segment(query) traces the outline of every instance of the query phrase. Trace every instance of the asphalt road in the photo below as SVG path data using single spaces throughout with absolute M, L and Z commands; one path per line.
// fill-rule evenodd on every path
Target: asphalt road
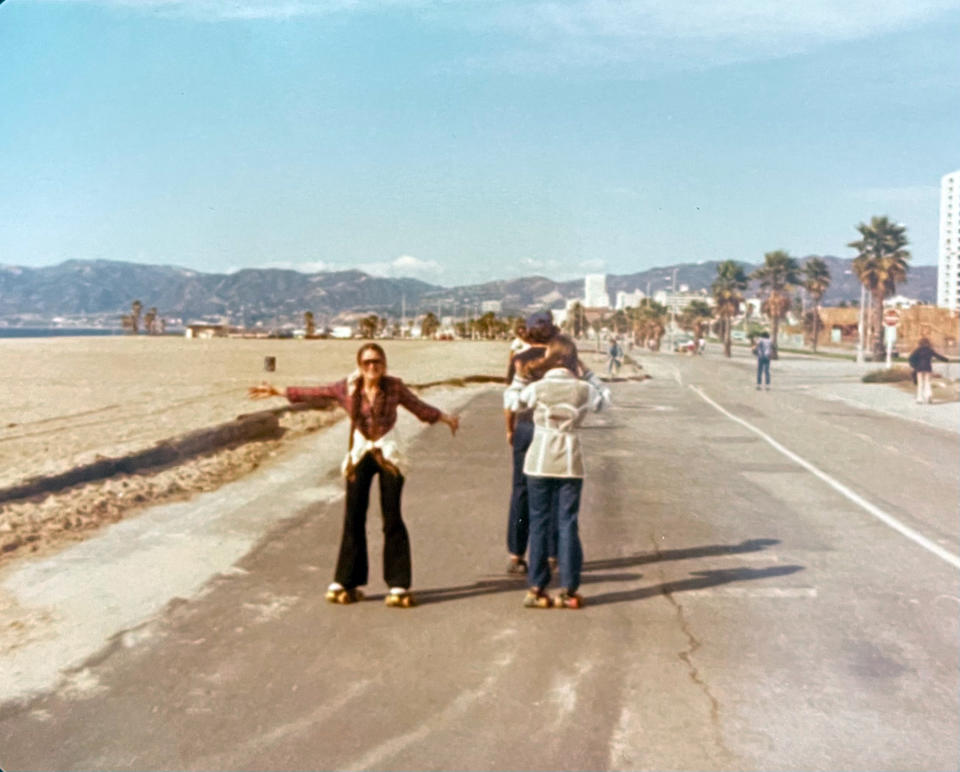
M 614 408 L 590 419 L 583 438 L 589 471 L 581 515 L 587 607 L 580 611 L 523 609 L 523 583 L 505 576 L 504 537 L 509 465 L 496 391 L 483 392 L 466 407 L 459 436 L 431 429 L 417 441 L 404 497 L 420 605 L 408 611 L 383 607 L 376 504 L 370 522 L 373 572 L 369 600 L 347 608 L 325 604 L 322 595 L 333 569 L 343 501 L 308 503 L 196 597 L 177 600 L 152 621 L 119 635 L 83 669 L 96 688 L 69 688 L 0 709 L 0 765 L 5 769 L 691 769 L 954 770 L 960 764 L 958 653 L 959 569 L 948 558 L 958 554 L 957 435 L 811 396 L 802 375 L 775 376 L 773 391 L 755 392 L 746 369 L 710 358 L 662 357 L 648 361 L 653 380 L 614 384 Z

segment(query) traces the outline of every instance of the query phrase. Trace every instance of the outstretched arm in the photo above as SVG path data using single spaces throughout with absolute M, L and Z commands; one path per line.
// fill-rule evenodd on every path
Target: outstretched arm
M 442 422 L 449 426 L 451 432 L 454 436 L 459 427 L 459 417 L 447 414 L 420 399 L 404 384 L 400 382 L 399 389 L 399 403 L 416 416 L 419 420 L 429 423 Z

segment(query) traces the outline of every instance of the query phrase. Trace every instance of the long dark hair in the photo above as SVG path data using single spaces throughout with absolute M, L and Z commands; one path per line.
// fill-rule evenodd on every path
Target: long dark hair
M 378 388 L 382 390 L 383 378 L 386 378 L 386 355 L 384 349 L 378 344 L 371 342 L 366 342 L 357 350 L 356 359 L 358 366 L 360 365 L 364 352 L 369 350 L 373 351 L 383 360 L 384 366 L 384 371 Z M 351 418 L 354 423 L 358 421 L 361 409 L 363 392 L 361 387 L 362 381 L 362 377 L 355 386 L 352 396 L 350 414 Z
M 579 374 L 579 364 L 577 348 L 575 342 L 568 336 L 560 334 L 553 337 L 547 345 L 543 358 L 535 360 L 526 366 L 523 373 L 528 380 L 539 380 L 548 370 L 559 367 L 563 367 L 575 374 Z

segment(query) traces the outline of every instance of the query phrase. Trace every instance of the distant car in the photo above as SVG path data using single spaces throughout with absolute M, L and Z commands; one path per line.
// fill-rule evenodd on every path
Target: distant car
M 694 352 L 697 347 L 696 341 L 692 337 L 686 336 L 682 336 L 674 339 L 674 351 L 677 352 L 687 353 Z

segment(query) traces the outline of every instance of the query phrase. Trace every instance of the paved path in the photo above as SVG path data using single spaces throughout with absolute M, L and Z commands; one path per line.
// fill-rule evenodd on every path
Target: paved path
M 756 393 L 736 365 L 704 358 L 648 357 L 652 381 L 615 384 L 616 407 L 592 419 L 584 434 L 590 474 L 582 512 L 587 608 L 579 612 L 521 609 L 523 584 L 502 575 L 508 463 L 496 391 L 481 391 L 463 410 L 463 431 L 455 438 L 433 428 L 416 442 L 404 504 L 413 539 L 415 584 L 423 605 L 406 611 L 383 608 L 375 567 L 370 601 L 350 607 L 332 607 L 321 600 L 335 556 L 343 500 L 309 496 L 230 570 L 123 633 L 48 694 L 0 709 L 0 766 L 12 769 L 319 769 L 956 769 L 958 761 L 958 569 L 945 556 L 957 556 L 957 442 L 953 433 L 819 398 L 781 371 L 773 391 Z M 879 518 L 870 506 L 928 542 L 927 547 Z M 809 463 L 841 489 L 797 462 Z M 381 546 L 371 526 L 374 555 Z

